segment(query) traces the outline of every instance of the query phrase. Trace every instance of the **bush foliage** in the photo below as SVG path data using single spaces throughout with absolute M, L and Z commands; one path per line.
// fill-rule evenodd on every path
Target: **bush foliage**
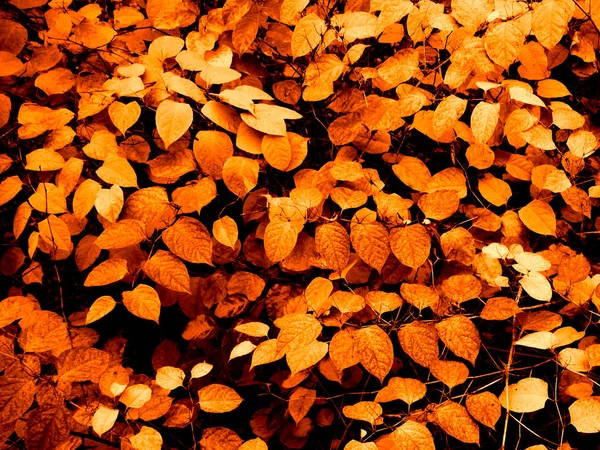
M 471 448 L 595 449 L 600 425 L 598 311 L 600 300 L 598 246 L 600 189 L 598 67 L 600 4 L 597 0 L 345 0 L 237 0 L 199 2 L 188 0 L 7 0 L 0 11 L 0 228 L 3 237 L 0 265 L 0 441 L 4 447 L 47 450 L 83 448 L 249 450 L 277 449 L 420 450 Z

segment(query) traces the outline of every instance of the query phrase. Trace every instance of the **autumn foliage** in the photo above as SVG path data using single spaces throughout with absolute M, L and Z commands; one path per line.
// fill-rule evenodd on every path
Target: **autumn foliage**
M 236 0 L 199 2 L 188 0 L 5 0 L 0 9 L 0 363 L 0 447 L 39 450 L 88 448 L 246 450 L 280 449 L 417 450 L 485 448 L 596 449 L 600 422 L 598 311 L 600 307 L 600 201 L 598 61 L 600 0 Z

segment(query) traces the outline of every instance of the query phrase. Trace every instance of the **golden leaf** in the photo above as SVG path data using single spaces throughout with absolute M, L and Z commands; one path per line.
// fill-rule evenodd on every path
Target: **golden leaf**
M 328 344 L 324 342 L 313 341 L 304 347 L 289 351 L 286 352 L 286 360 L 291 372 L 291 376 L 293 376 L 300 372 L 313 366 L 326 356 L 329 348 Z
M 385 377 L 390 371 L 393 364 L 394 356 L 393 346 L 391 341 L 387 334 L 377 325 L 371 325 L 359 329 L 354 336 L 354 351 L 360 362 L 366 370 L 377 378 L 382 382 Z
M 352 419 L 365 421 L 374 425 L 378 424 L 383 411 L 382 407 L 377 402 L 363 401 L 352 405 L 347 405 L 343 407 L 342 411 L 345 416 Z
M 398 450 L 435 450 L 435 446 L 433 438 L 430 431 L 422 424 L 412 420 L 408 420 L 392 433 L 393 442 Z
M 264 240 L 264 245 L 267 258 L 273 263 L 276 263 L 282 260 L 289 255 L 290 255 L 296 244 L 298 237 L 298 232 L 291 222 L 270 222 L 265 229 Z
M 162 239 L 172 253 L 189 262 L 207 264 L 212 266 L 212 243 L 210 235 L 205 226 L 199 220 L 189 217 L 181 217 L 171 226 L 162 233 Z
M 98 194 L 102 188 L 99 183 L 91 179 L 87 179 L 79 185 L 75 192 L 73 200 L 73 211 L 76 216 L 82 218 L 86 216 L 94 206 Z
M 293 32 L 291 43 L 292 56 L 295 58 L 306 55 L 319 45 L 327 29 L 327 26 L 324 21 L 320 17 L 313 13 L 309 13 L 300 19 L 296 25 Z
M 229 387 L 221 384 L 212 384 L 207 386 L 206 386 L 198 391 L 199 402 L 199 406 L 202 411 L 213 413 L 222 413 L 229 412 L 237 408 L 243 400 L 237 393 L 236 391 Z
M 402 228 L 393 228 L 390 234 L 390 243 L 392 251 L 401 263 L 414 269 L 418 268 L 426 262 L 430 253 L 431 243 L 431 239 L 425 227 L 419 224 L 415 224 Z
M 114 185 L 109 189 L 102 189 L 98 191 L 95 200 L 94 205 L 98 213 L 107 220 L 112 223 L 116 222 L 122 210 L 124 202 L 124 195 L 122 190 L 118 185 Z
M 199 131 L 196 135 L 193 146 L 194 148 L 194 155 L 201 169 L 207 174 L 216 180 L 223 178 L 223 167 L 225 163 L 233 154 L 233 144 L 230 138 L 226 133 L 219 131 L 205 130 L 207 131 Z
M 389 381 L 387 385 L 377 393 L 375 400 L 377 402 L 388 402 L 397 400 L 401 400 L 409 405 L 421 399 L 425 396 L 427 389 L 425 385 L 419 380 L 411 378 L 406 378 L 393 377 Z
M 435 326 L 414 321 L 406 326 L 402 327 L 398 332 L 399 341 L 404 352 L 416 362 L 425 367 L 429 367 L 438 357 L 438 338 Z
M 595 433 L 600 432 L 600 398 L 596 396 L 590 396 L 592 397 L 578 399 L 571 405 L 569 407 L 570 422 L 576 429 L 579 433 Z
M 472 395 L 468 395 L 466 401 L 466 407 L 471 416 L 484 425 L 494 429 L 497 422 L 501 415 L 501 406 L 497 396 L 487 391 L 485 391 L 480 393 Z
M 460 357 L 467 359 L 474 365 L 481 345 L 481 341 L 478 330 L 472 322 L 464 316 L 457 315 L 443 320 L 435 325 L 437 331 L 440 338 L 453 353 Z
M 457 361 L 439 360 L 435 360 L 430 366 L 431 373 L 434 377 L 442 382 L 451 389 L 467 381 L 469 375 L 469 371 L 467 366 L 461 362 Z
M 382 314 L 393 311 L 401 307 L 403 300 L 398 294 L 394 293 L 390 293 L 382 291 L 369 291 L 365 297 L 366 304 L 379 314 Z
M 487 30 L 483 39 L 485 49 L 488 55 L 493 62 L 508 70 L 510 66 L 516 59 L 524 45 L 525 36 L 521 30 L 514 21 L 507 21 L 493 24 Z
M 92 418 L 92 427 L 95 433 L 96 433 L 100 436 L 108 431 L 112 428 L 118 417 L 119 411 L 116 409 L 109 408 L 101 405 L 94 414 Z
M 344 227 L 337 222 L 333 222 L 318 226 L 315 233 L 315 243 L 317 250 L 323 257 L 329 267 L 340 274 L 346 266 L 350 256 L 350 238 Z
M 393 170 L 397 177 L 405 184 L 411 188 L 420 192 L 425 191 L 432 176 L 426 165 L 420 160 L 416 158 L 408 156 L 404 156 L 400 162 L 392 167 Z
M 88 287 L 101 286 L 107 285 L 122 280 L 128 273 L 127 260 L 118 258 L 113 259 L 109 259 L 101 263 L 90 272 L 84 282 L 84 286 Z
M 62 250 L 70 253 L 73 249 L 73 244 L 71 240 L 71 233 L 66 223 L 62 220 L 54 215 L 50 215 L 45 219 L 38 223 L 38 227 L 41 239 L 43 239 L 53 250 Z
M 556 219 L 555 214 L 551 206 L 546 202 L 539 200 L 534 200 L 519 210 L 518 215 L 521 220 L 530 230 L 543 235 L 550 235 L 554 236 L 556 233 Z
M 158 324 L 160 313 L 161 302 L 157 292 L 150 286 L 143 284 L 139 284 L 133 291 L 125 291 L 122 293 L 123 303 L 128 310 L 134 315 L 143 319 L 152 320 Z
M 113 225 L 103 231 L 94 242 L 95 245 L 102 249 L 116 249 L 125 248 L 139 243 L 148 238 L 147 237 L 145 232 L 146 226 L 142 221 L 133 219 L 125 219 L 117 222 Z
M 128 438 L 131 445 L 133 449 L 138 450 L 160 450 L 162 447 L 163 441 L 162 437 L 160 433 L 154 429 L 143 425 L 138 433 Z
M 174 255 L 167 251 L 159 250 L 147 261 L 144 263 L 143 268 L 144 273 L 155 282 L 167 288 L 178 292 L 191 293 L 190 286 L 190 278 L 186 267 L 182 261 Z
M 18 176 L 13 176 L 9 177 L 0 182 L 0 206 L 3 205 L 13 199 L 21 190 L 23 184 Z
M 440 190 L 429 194 L 424 194 L 419 198 L 418 203 L 419 208 L 422 210 L 426 217 L 436 220 L 443 220 L 448 218 L 454 214 L 458 209 L 460 201 L 457 193 L 453 190 Z
M 505 297 L 495 297 L 487 300 L 485 306 L 481 312 L 480 317 L 485 320 L 506 320 L 522 311 L 515 300 Z
M 141 112 L 141 108 L 138 103 L 134 101 L 127 104 L 122 103 L 118 101 L 115 101 L 109 106 L 108 111 L 109 116 L 115 126 L 124 136 L 129 128 L 130 128 L 136 123 L 140 116 Z
M 350 236 L 352 244 L 358 255 L 363 261 L 380 272 L 382 269 L 390 253 L 389 238 L 387 230 L 381 223 L 375 222 L 357 223 L 352 226 Z
M 538 378 L 523 378 L 515 384 L 512 384 L 505 388 L 499 397 L 500 402 L 503 407 L 509 411 L 517 413 L 525 413 L 534 412 L 544 408 L 545 404 L 548 399 L 548 384 L 544 381 Z
M 479 445 L 479 427 L 471 417 L 465 407 L 455 402 L 449 400 L 436 407 L 434 414 L 437 422 L 444 431 L 464 443 L 473 443 Z
M 329 355 L 336 368 L 340 371 L 344 369 L 355 365 L 360 362 L 359 358 L 355 350 L 354 334 L 346 329 L 342 329 L 335 334 L 332 339 L 329 346 Z
M 253 351 L 257 346 L 249 341 L 243 341 L 235 346 L 230 352 L 229 361 L 236 358 L 247 355 Z
M 236 156 L 231 156 L 225 163 L 223 167 L 223 180 L 228 189 L 240 198 L 244 198 L 248 192 L 256 187 L 258 180 L 259 165 L 256 161 L 248 158 Z
M 185 378 L 185 373 L 181 369 L 174 367 L 168 366 L 164 366 L 157 370 L 156 378 L 156 382 L 161 388 L 172 390 L 182 386 Z
M 556 46 L 566 32 L 570 20 L 576 6 L 565 0 L 544 0 L 533 12 L 531 21 L 532 25 L 532 31 L 538 42 L 542 44 L 546 49 L 550 50 Z
M 283 355 L 278 355 L 277 347 L 278 345 L 278 339 L 270 339 L 259 344 L 254 351 L 252 357 L 251 364 L 251 368 L 260 365 L 268 364 L 277 360 L 283 357 Z
M 436 137 L 441 137 L 444 133 L 453 128 L 455 124 L 465 111 L 467 105 L 467 101 L 453 95 L 450 95 L 442 100 L 438 105 L 433 116 L 433 132 Z
M 185 103 L 178 103 L 171 100 L 163 100 L 158 107 L 156 111 L 156 126 L 159 134 L 164 143 L 165 149 L 184 135 L 191 125 L 193 120 L 193 112 L 191 106 Z
M 190 375 L 192 379 L 195 378 L 200 378 L 206 376 L 212 370 L 213 366 L 213 365 L 203 362 L 195 365 L 194 366 L 191 370 L 191 371 Z
M 259 322 L 248 322 L 239 325 L 235 327 L 235 330 L 241 333 L 246 334 L 250 336 L 257 337 L 264 337 L 268 336 L 269 326 L 263 323 Z
M 119 401 L 129 408 L 140 408 L 149 401 L 152 395 L 152 389 L 144 384 L 134 384 L 127 387 L 120 396 Z
M 305 347 L 315 340 L 320 334 L 322 330 L 322 326 L 313 316 L 305 314 L 290 314 L 275 320 L 275 325 L 281 330 L 277 339 L 276 350 L 278 359 L 287 353 L 299 350 Z
M 316 399 L 316 391 L 312 389 L 308 389 L 301 387 L 297 387 L 292 393 L 289 399 L 288 410 L 297 425 L 302 420 L 310 410 Z
M 123 157 L 115 155 L 109 155 L 105 160 L 101 167 L 96 172 L 96 173 L 100 179 L 109 184 L 117 185 L 123 187 L 137 187 L 137 176 L 131 164 Z
M 29 204 L 38 211 L 50 214 L 59 214 L 67 212 L 66 200 L 63 192 L 51 183 L 39 183 L 35 193 L 29 197 Z M 10 200 L 16 194 L 12 194 L 16 188 L 18 178 L 11 177 L 4 181 L 13 180 L 7 184 L 8 193 L 3 195 L 8 195 Z

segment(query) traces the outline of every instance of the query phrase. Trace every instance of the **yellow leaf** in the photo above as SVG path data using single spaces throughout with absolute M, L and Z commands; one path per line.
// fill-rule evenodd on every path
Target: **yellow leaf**
M 363 261 L 380 272 L 382 269 L 390 253 L 389 236 L 386 228 L 381 223 L 375 222 L 369 222 L 365 223 L 359 223 L 352 225 L 350 236 L 352 244 L 358 255 Z
M 592 132 L 584 130 L 577 130 L 568 137 L 567 141 L 567 145 L 570 151 L 576 156 L 580 158 L 585 158 L 593 154 L 598 147 L 598 140 Z
M 243 341 L 235 346 L 232 350 L 230 354 L 229 361 L 236 358 L 247 355 L 253 351 L 257 346 L 249 341 Z
M 398 331 L 398 335 L 401 346 L 405 353 L 413 359 L 417 363 L 425 367 L 429 367 L 438 357 L 438 338 L 435 326 L 414 321 L 408 325 L 403 327 Z
M 94 244 L 102 249 L 116 249 L 125 248 L 139 243 L 146 239 L 145 225 L 142 221 L 133 219 L 125 219 L 120 221 L 119 221 L 112 226 L 104 230 L 101 235 L 96 238 Z
M 260 438 L 255 438 L 244 443 L 237 449 L 240 450 L 268 450 L 268 447 L 266 443 Z
M 120 396 L 119 401 L 124 404 L 128 408 L 140 408 L 149 401 L 152 395 L 152 389 L 144 384 L 134 384 L 127 387 Z
M 230 248 L 234 249 L 236 244 L 238 240 L 238 228 L 236 222 L 232 218 L 228 216 L 224 216 L 214 222 L 212 228 L 214 238 L 219 242 L 224 245 Z
M 391 341 L 387 334 L 377 325 L 371 325 L 360 329 L 354 336 L 354 350 L 360 362 L 366 370 L 377 378 L 382 382 L 391 369 L 394 358 L 393 346 Z
M 302 349 L 311 343 L 320 335 L 322 328 L 321 324 L 312 316 L 305 314 L 290 314 L 275 320 L 275 325 L 281 330 L 276 341 L 276 350 L 278 359 L 287 353 Z
M 467 101 L 453 95 L 450 95 L 442 100 L 438 105 L 433 116 L 433 131 L 436 137 L 440 137 L 447 131 L 453 128 L 455 124 L 465 111 L 467 105 Z
M 600 432 L 600 398 L 596 396 L 592 396 L 590 397 L 577 399 L 573 404 L 569 406 L 570 422 L 576 429 L 579 433 L 595 433 Z
M 112 223 L 116 222 L 122 210 L 124 202 L 124 195 L 122 190 L 118 185 L 114 185 L 109 189 L 102 189 L 98 191 L 95 200 L 94 205 L 98 213 L 107 220 Z
M 269 326 L 263 323 L 259 322 L 248 322 L 239 325 L 235 327 L 235 330 L 241 333 L 246 334 L 253 337 L 264 337 L 268 336 Z
M 410 420 L 408 420 L 392 432 L 393 442 L 397 450 L 435 450 L 435 446 L 433 437 L 428 429 L 423 424 Z
M 109 184 L 117 185 L 123 187 L 137 187 L 137 176 L 135 171 L 129 162 L 125 158 L 115 155 L 109 155 L 106 159 L 101 167 L 97 169 L 96 173 L 100 179 Z
M 553 79 L 545 79 L 538 82 L 536 91 L 539 96 L 545 98 L 558 98 L 572 95 L 570 91 L 566 87 L 563 83 Z
M 401 263 L 409 267 L 416 269 L 425 263 L 428 259 L 430 253 L 431 243 L 431 239 L 426 229 L 421 224 L 415 224 L 405 227 L 392 229 L 390 236 L 390 243 L 392 251 Z
M 73 212 L 76 217 L 82 218 L 86 216 L 94 206 L 98 194 L 102 188 L 99 183 L 91 179 L 87 179 L 78 186 L 75 192 L 73 200 Z
M 256 161 L 248 158 L 236 156 L 231 156 L 225 163 L 223 169 L 223 180 L 228 189 L 240 198 L 244 198 L 248 192 L 256 187 L 258 180 L 259 165 Z
M 39 183 L 35 193 L 29 197 L 29 204 L 38 211 L 50 214 L 59 214 L 67 212 L 65 194 L 52 183 Z M 16 195 L 17 183 L 20 183 L 18 177 L 11 177 L 5 180 L 8 190 L 8 192 L 2 196 L 7 196 L 7 201 Z M 7 180 L 11 180 L 10 184 Z
M 512 191 L 509 185 L 504 181 L 495 177 L 487 172 L 483 178 L 479 180 L 478 188 L 482 196 L 488 201 L 495 206 L 501 206 L 506 204 L 508 200 L 512 195 Z
M 151 287 L 145 284 L 141 284 L 131 291 L 125 291 L 122 293 L 123 303 L 128 310 L 134 315 L 143 319 L 152 320 L 158 324 L 160 313 L 161 302 L 157 292 Z
M 320 17 L 313 13 L 309 13 L 299 20 L 294 29 L 291 42 L 291 46 L 292 56 L 295 58 L 306 55 L 319 45 L 328 27 Z
M 208 363 L 203 362 L 195 365 L 194 366 L 191 370 L 191 371 L 190 375 L 192 379 L 195 378 L 200 378 L 206 376 L 212 370 L 213 366 L 212 364 L 208 364 Z
M 471 416 L 484 425 L 494 429 L 497 422 L 501 415 L 501 406 L 497 396 L 489 392 L 485 391 L 477 394 L 467 396 L 466 403 L 467 409 Z
M 479 445 L 479 427 L 471 417 L 465 407 L 455 402 L 448 400 L 435 408 L 435 415 L 437 422 L 445 432 L 464 443 L 473 443 Z
M 460 357 L 467 359 L 474 365 L 481 345 L 479 333 L 474 324 L 467 318 L 461 315 L 457 315 L 443 320 L 435 325 L 437 331 L 440 338 L 453 353 Z
M 13 199 L 21 190 L 23 184 L 18 176 L 11 176 L 3 180 L 0 184 L 0 206 L 3 205 Z M 64 211 L 58 211 L 63 213 Z
M 220 131 L 206 130 L 197 132 L 193 145 L 194 151 L 194 155 L 202 171 L 212 177 L 213 179 L 218 180 L 223 178 L 223 166 L 228 159 L 233 156 L 233 144 L 230 137 L 225 133 Z
M 265 229 L 264 240 L 264 245 L 267 258 L 273 263 L 279 262 L 291 254 L 296 244 L 298 237 L 298 232 L 291 222 L 270 222 Z
M 33 297 L 15 296 L 11 296 L 0 301 L 0 328 L 3 328 L 15 321 L 27 316 L 30 312 L 41 309 L 39 303 Z
M 288 411 L 296 423 L 297 424 L 304 418 L 311 408 L 315 401 L 316 397 L 316 391 L 312 389 L 308 389 L 301 387 L 297 387 L 292 393 L 289 398 Z
M 525 413 L 534 412 L 543 409 L 548 398 L 548 384 L 540 378 L 525 378 L 514 384 L 512 384 L 505 388 L 499 397 L 501 405 L 510 412 L 521 413 Z
M 100 436 L 108 431 L 112 428 L 118 417 L 119 411 L 116 409 L 109 408 L 101 405 L 94 414 L 92 418 L 92 427 L 95 433 L 96 433 Z
M 268 364 L 277 360 L 283 357 L 283 355 L 278 355 L 277 349 L 278 343 L 278 339 L 270 339 L 259 344 L 253 353 L 251 363 L 251 368 L 260 365 Z
M 443 220 L 448 218 L 454 214 L 458 209 L 460 200 L 455 190 L 440 190 L 429 194 L 424 194 L 419 198 L 418 203 L 419 208 L 422 210 L 426 217 L 436 220 Z
M 73 249 L 73 244 L 71 240 L 71 233 L 66 223 L 55 215 L 51 215 L 37 224 L 41 238 L 54 250 L 62 250 L 70 253 Z
M 162 436 L 159 432 L 152 428 L 143 425 L 138 433 L 128 438 L 131 445 L 135 450 L 161 450 L 163 442 Z
M 50 149 L 42 148 L 31 152 L 26 155 L 26 161 L 27 163 L 25 169 L 33 171 L 53 171 L 61 169 L 65 165 L 65 161 L 60 154 Z
M 162 238 L 165 243 L 171 252 L 183 259 L 190 262 L 207 264 L 212 266 L 212 243 L 210 235 L 205 226 L 199 220 L 189 217 L 181 217 L 171 226 L 162 233 Z
M 63 381 L 74 382 L 80 382 L 89 381 L 98 382 L 101 374 L 108 368 L 110 356 L 107 352 L 93 348 L 82 347 L 67 350 L 61 354 L 56 363 L 59 379 Z
M 125 277 L 128 273 L 127 260 L 118 258 L 111 258 L 101 263 L 92 270 L 88 275 L 83 285 L 87 287 L 104 286 L 119 281 Z
M 509 88 L 509 94 L 511 99 L 515 101 L 520 102 L 531 105 L 539 106 L 545 108 L 546 106 L 544 102 L 538 97 L 531 92 L 531 88 L 528 90 L 520 86 L 514 86 Z
M 153 56 L 162 61 L 166 59 L 176 57 L 183 48 L 185 44 L 184 40 L 182 38 L 173 36 L 160 36 L 152 41 L 148 49 L 148 55 Z
M 158 107 L 156 113 L 156 125 L 159 135 L 163 141 L 166 148 L 183 136 L 192 124 L 193 118 L 193 112 L 191 107 L 186 103 L 178 103 L 171 100 L 163 100 Z
M 506 297 L 495 297 L 487 300 L 485 306 L 481 312 L 480 317 L 485 320 L 505 320 L 522 311 L 514 300 Z
M 163 366 L 157 370 L 156 378 L 156 382 L 161 388 L 172 390 L 182 386 L 185 378 L 185 373 L 180 369 L 175 367 L 167 366 Z
M 495 104 L 487 103 L 482 101 L 475 106 L 472 112 L 470 122 L 472 131 L 475 138 L 482 144 L 486 144 L 493 134 L 499 119 L 499 104 Z M 473 165 L 471 161 L 469 160 L 470 164 Z
M 290 165 L 292 154 L 292 149 L 287 136 L 277 136 L 265 135 L 262 140 L 261 151 L 268 163 L 273 167 L 279 170 L 284 171 Z
M 546 202 L 539 200 L 534 200 L 519 210 L 518 215 L 524 225 L 532 231 L 542 235 L 556 235 L 556 219 L 555 214 L 551 206 Z
M 178 292 L 191 293 L 190 286 L 190 278 L 186 267 L 182 261 L 174 255 L 167 251 L 159 250 L 147 261 L 144 263 L 143 268 L 144 273 L 155 282 L 167 288 Z
M 316 364 L 326 356 L 328 351 L 328 344 L 323 342 L 313 341 L 306 346 L 286 353 L 286 360 L 291 372 L 291 376 L 293 376 L 300 372 L 313 366 Z
M 347 405 L 343 407 L 342 412 L 347 418 L 358 420 L 362 420 L 374 425 L 379 423 L 383 410 L 380 404 L 376 402 L 367 401 L 363 401 L 352 405 Z
M 203 388 L 198 391 L 199 402 L 199 406 L 202 411 L 213 413 L 223 413 L 233 411 L 240 405 L 243 400 L 237 393 L 236 391 L 229 387 L 221 384 L 212 384 Z
M 575 5 L 566 0 L 544 0 L 533 12 L 531 21 L 532 27 L 532 31 L 538 42 L 542 44 L 546 49 L 551 50 L 557 45 L 567 31 L 568 24 L 574 13 Z
M 388 402 L 397 400 L 401 400 L 409 405 L 419 400 L 425 396 L 427 390 L 426 385 L 417 379 L 393 377 L 389 381 L 387 385 L 377 393 L 375 400 L 377 402 Z
M 233 107 L 220 103 L 216 101 L 210 100 L 201 109 L 202 114 L 210 120 L 227 131 L 234 133 L 236 133 L 239 126 L 242 121 L 239 114 Z
M 350 257 L 350 238 L 344 227 L 337 222 L 327 223 L 316 228 L 315 237 L 315 243 L 317 250 L 323 257 L 329 267 L 340 274 L 346 266 Z
M 345 329 L 342 329 L 335 334 L 330 342 L 329 351 L 329 355 L 336 368 L 340 371 L 359 363 L 359 358 L 355 351 L 354 335 L 349 331 Z
M 451 389 L 467 381 L 469 375 L 469 371 L 466 365 L 459 361 L 439 360 L 435 360 L 430 366 L 431 373 L 434 377 L 442 382 Z
M 96 321 L 100 319 L 105 316 L 113 310 L 116 305 L 116 303 L 111 296 L 102 296 L 97 299 L 94 302 L 90 307 L 86 315 L 85 321 L 86 325 Z
M 127 104 L 122 103 L 118 101 L 114 101 L 108 108 L 108 114 L 116 128 L 125 136 L 127 130 L 135 124 L 139 118 L 141 113 L 141 108 L 138 103 L 134 101 Z
M 525 36 L 517 24 L 512 21 L 507 21 L 490 25 L 483 39 L 485 49 L 488 55 L 493 62 L 508 70 L 511 64 L 514 63 L 524 44 Z

